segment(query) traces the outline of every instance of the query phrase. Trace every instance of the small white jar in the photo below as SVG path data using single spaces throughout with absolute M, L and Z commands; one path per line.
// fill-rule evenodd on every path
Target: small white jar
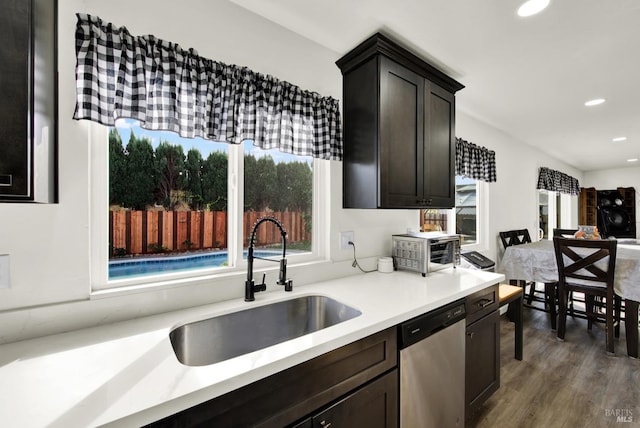
M 380 257 L 378 261 L 378 271 L 382 273 L 390 273 L 394 271 L 393 266 L 393 259 L 390 257 Z

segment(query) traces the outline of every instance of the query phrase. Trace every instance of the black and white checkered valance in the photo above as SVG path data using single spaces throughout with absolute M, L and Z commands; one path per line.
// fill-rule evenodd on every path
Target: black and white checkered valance
M 125 27 L 118 28 L 94 16 L 78 13 L 76 32 L 76 71 L 77 101 L 74 119 L 87 119 L 113 127 L 117 118 L 130 118 L 138 120 L 144 129 L 173 131 L 186 138 L 200 137 L 211 140 L 239 144 L 246 140 L 253 140 L 255 146 L 265 149 L 278 149 L 283 152 L 325 159 L 341 160 L 343 151 L 339 104 L 337 100 L 304 90 L 287 82 L 234 65 L 228 65 L 201 57 L 193 49 L 185 50 L 176 44 L 159 39 L 151 35 L 138 37 L 131 35 Z
M 544 167 L 540 167 L 538 180 L 537 189 L 541 189 L 573 195 L 580 195 L 580 190 L 579 182 L 577 179 L 559 171 L 554 170 Z
M 497 178 L 495 156 L 495 152 L 484 147 L 479 146 L 456 137 L 456 147 L 455 170 L 456 175 L 463 176 L 474 179 L 489 182 L 495 182 Z

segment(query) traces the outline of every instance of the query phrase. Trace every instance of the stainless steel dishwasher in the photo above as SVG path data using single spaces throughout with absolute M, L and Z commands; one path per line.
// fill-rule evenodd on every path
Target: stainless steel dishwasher
M 465 420 L 465 318 L 466 312 L 464 300 L 460 300 L 410 320 L 400 325 L 399 339 L 400 343 L 400 426 L 408 428 L 420 427 L 429 428 L 463 427 Z

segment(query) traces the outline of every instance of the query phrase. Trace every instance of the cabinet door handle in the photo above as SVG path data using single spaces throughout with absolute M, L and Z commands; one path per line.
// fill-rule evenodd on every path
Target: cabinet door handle
M 467 332 L 467 336 L 471 339 L 473 339 L 474 333 L 475 332 Z
M 479 301 L 478 300 L 477 304 L 480 308 L 484 308 L 490 305 L 493 301 L 489 299 L 483 299 Z
M 320 423 L 320 425 L 324 428 L 329 428 L 332 424 L 331 422 L 327 422 L 324 420 L 323 419 Z

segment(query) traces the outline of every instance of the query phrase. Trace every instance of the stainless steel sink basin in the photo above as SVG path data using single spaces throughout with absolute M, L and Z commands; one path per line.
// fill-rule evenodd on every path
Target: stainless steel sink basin
M 212 364 L 261 349 L 320 330 L 359 316 L 360 311 L 326 296 L 303 296 L 288 300 L 265 305 L 189 323 L 176 328 L 169 335 L 174 352 L 181 363 L 190 366 L 200 366 Z

